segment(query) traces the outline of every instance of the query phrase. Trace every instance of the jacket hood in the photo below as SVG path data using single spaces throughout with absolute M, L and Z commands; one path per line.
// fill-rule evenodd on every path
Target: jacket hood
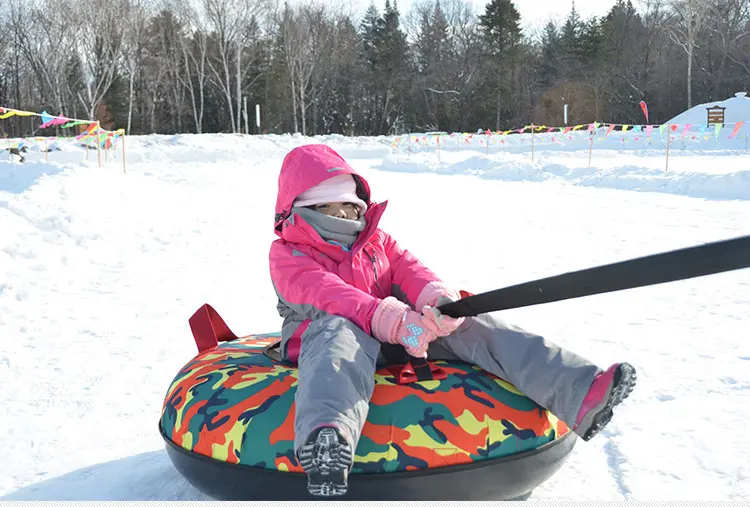
M 357 186 L 357 195 L 370 206 L 370 189 L 368 183 L 335 151 L 326 145 L 320 144 L 312 144 L 298 147 L 290 151 L 284 158 L 278 180 L 278 190 L 275 211 L 274 230 L 280 235 L 281 224 L 289 217 L 294 200 L 302 193 L 330 178 L 342 174 L 352 174 Z

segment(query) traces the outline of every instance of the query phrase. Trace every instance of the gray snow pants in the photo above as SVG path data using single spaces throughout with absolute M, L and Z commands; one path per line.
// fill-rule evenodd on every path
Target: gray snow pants
M 431 344 L 428 350 L 428 360 L 459 360 L 475 365 L 511 383 L 528 397 L 551 412 L 572 427 L 581 404 L 595 376 L 601 369 L 585 359 L 538 336 L 506 323 L 489 313 L 466 319 L 459 329 L 448 337 L 439 338 Z M 295 450 L 302 446 L 310 432 L 322 425 L 333 425 L 343 430 L 356 446 L 368 414 L 369 402 L 374 389 L 374 374 L 377 368 L 385 366 L 385 359 L 380 352 L 381 343 L 347 319 L 337 316 L 328 316 L 310 323 L 302 337 L 298 365 L 298 387 L 296 395 L 295 434 Z

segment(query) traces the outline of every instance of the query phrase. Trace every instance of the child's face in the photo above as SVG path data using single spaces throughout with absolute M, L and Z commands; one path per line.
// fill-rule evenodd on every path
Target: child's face
M 325 203 L 312 206 L 314 210 L 329 216 L 346 219 L 355 220 L 359 218 L 360 212 L 359 208 L 356 204 L 349 202 L 334 202 L 330 203 Z

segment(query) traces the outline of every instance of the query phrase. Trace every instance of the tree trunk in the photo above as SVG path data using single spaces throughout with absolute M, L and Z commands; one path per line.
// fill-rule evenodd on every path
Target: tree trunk
M 128 110 L 127 125 L 126 134 L 130 136 L 131 128 L 133 105 L 134 87 L 134 83 L 135 69 L 131 68 L 129 83 L 129 89 Z
M 236 44 L 236 83 L 237 119 L 237 128 L 235 132 L 241 132 L 242 128 L 241 117 L 242 108 L 241 103 L 242 99 L 241 80 L 242 73 L 241 64 L 241 46 L 239 38 Z
M 299 131 L 298 123 L 296 114 L 297 112 L 297 99 L 295 82 L 294 78 L 294 74 L 293 70 L 290 74 L 290 84 L 292 100 L 293 119 L 293 123 L 294 133 L 298 133 Z
M 501 111 L 501 91 L 498 89 L 496 92 L 496 123 L 495 128 L 496 130 L 500 130 Z
M 302 127 L 302 135 L 305 136 L 306 134 L 306 111 L 305 94 L 304 85 L 301 79 L 298 84 L 299 86 L 299 94 L 300 108 Z
M 692 108 L 692 72 L 693 62 L 694 44 L 690 43 L 689 42 L 688 47 L 687 83 L 688 109 Z
M 198 81 L 199 85 L 199 99 L 200 103 L 197 126 L 197 131 L 200 135 L 202 132 L 202 122 L 204 114 L 205 92 L 204 94 L 205 83 L 204 79 L 205 73 L 205 54 L 204 49 L 202 49 L 201 58 L 201 62 Z

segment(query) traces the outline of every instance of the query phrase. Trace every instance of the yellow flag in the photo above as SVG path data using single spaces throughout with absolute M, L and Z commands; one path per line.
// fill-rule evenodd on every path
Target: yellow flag
M 1 115 L 0 114 L 0 119 L 5 119 L 14 116 L 31 116 L 36 114 L 36 113 L 11 109 L 6 109 L 6 112 Z

